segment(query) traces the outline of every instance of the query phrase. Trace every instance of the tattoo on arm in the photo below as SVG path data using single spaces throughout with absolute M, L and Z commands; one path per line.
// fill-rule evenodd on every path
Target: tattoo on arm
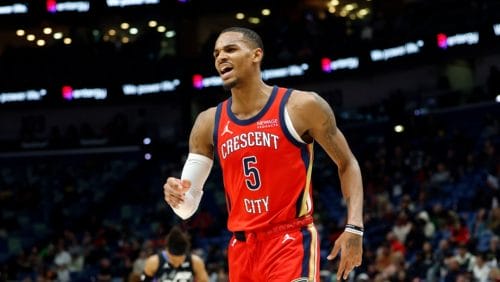
M 335 118 L 334 113 L 332 109 L 328 103 L 322 98 L 319 95 L 315 94 L 314 97 L 320 107 L 320 111 L 323 115 L 321 119 L 321 138 L 323 143 L 322 146 L 327 150 L 328 154 L 330 154 L 332 158 L 341 163 L 348 158 L 339 141 L 338 131 Z

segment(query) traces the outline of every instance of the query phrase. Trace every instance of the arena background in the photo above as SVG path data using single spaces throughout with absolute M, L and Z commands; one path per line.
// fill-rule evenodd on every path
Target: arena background
M 226 208 L 217 166 L 208 180 L 202 205 L 194 217 L 182 223 L 163 201 L 162 185 L 168 175 L 179 175 L 187 150 L 187 139 L 194 118 L 198 112 L 227 98 L 213 67 L 212 48 L 216 34 L 224 27 L 235 25 L 251 27 L 261 34 L 265 43 L 264 78 L 269 83 L 318 92 L 329 102 L 361 166 L 365 192 L 364 264 L 352 273 L 350 281 L 500 281 L 498 268 L 500 220 L 499 194 L 500 42 L 500 2 L 496 0 L 256 0 L 252 1 L 152 0 L 1 0 L 0 5 L 0 281 L 56 281 L 59 273 L 69 272 L 71 281 L 136 281 L 145 257 L 163 247 L 164 236 L 172 225 L 181 224 L 192 236 L 193 250 L 204 258 L 212 281 L 226 281 L 225 247 L 230 235 L 225 228 Z M 336 262 L 327 262 L 326 256 L 345 223 L 345 207 L 341 195 L 335 166 L 317 146 L 314 164 L 315 213 L 321 236 L 322 280 L 335 281 Z

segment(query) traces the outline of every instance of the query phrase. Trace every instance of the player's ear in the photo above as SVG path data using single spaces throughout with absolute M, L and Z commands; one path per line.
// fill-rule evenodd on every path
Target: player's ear
M 260 48 L 255 48 L 253 54 L 253 61 L 256 62 L 261 62 L 263 58 L 263 50 Z

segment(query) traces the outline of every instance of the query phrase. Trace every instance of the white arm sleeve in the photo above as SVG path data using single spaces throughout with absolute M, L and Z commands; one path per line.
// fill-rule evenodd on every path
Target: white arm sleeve
M 184 202 L 176 208 L 173 208 L 174 212 L 180 217 L 185 220 L 192 216 L 197 210 L 203 194 L 203 187 L 210 173 L 213 164 L 213 160 L 203 155 L 191 153 L 190 152 L 183 168 L 181 176 L 181 180 L 185 179 L 191 181 L 191 188 L 186 192 Z

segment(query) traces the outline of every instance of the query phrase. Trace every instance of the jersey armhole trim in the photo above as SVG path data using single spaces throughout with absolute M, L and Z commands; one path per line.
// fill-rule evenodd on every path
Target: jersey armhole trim
M 293 124 L 287 110 L 286 109 L 286 105 L 289 98 L 293 90 L 294 89 L 288 88 L 281 98 L 279 109 L 279 117 L 281 126 L 285 136 L 297 147 L 301 147 L 308 144 L 302 140 L 293 126 Z
M 307 144 L 299 135 L 295 129 L 293 125 L 292 121 L 289 115 L 288 111 L 285 105 L 284 110 L 284 118 L 285 122 L 286 130 L 288 130 L 291 136 L 298 142 L 303 144 Z

